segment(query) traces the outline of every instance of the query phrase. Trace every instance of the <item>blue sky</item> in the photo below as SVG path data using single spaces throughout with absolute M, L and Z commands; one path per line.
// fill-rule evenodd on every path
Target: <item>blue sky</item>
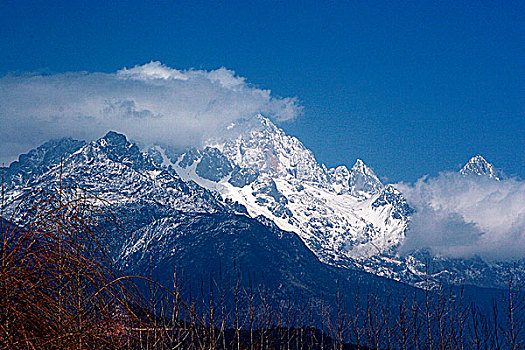
M 524 99 L 525 47 L 525 4 L 519 1 L 476 2 L 446 1 L 383 2 L 365 1 L 342 2 L 320 1 L 237 1 L 233 2 L 165 1 L 145 2 L 3 1 L 0 13 L 0 73 L 25 72 L 59 73 L 72 71 L 111 72 L 156 60 L 172 68 L 212 70 L 222 67 L 231 69 L 257 87 L 271 90 L 275 96 L 296 96 L 304 108 L 301 116 L 294 121 L 280 123 L 283 128 L 303 141 L 326 165 L 351 164 L 360 157 L 389 181 L 413 181 L 424 175 L 457 168 L 478 152 L 507 173 L 525 178 L 525 103 Z

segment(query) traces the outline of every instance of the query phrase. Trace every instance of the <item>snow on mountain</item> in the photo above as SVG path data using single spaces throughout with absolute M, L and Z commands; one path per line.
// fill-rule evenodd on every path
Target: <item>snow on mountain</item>
M 170 169 L 158 167 L 149 155 L 142 153 L 136 145 L 128 141 L 124 135 L 109 131 L 104 137 L 89 143 L 82 143 L 82 147 L 76 147 L 80 143 L 65 139 L 55 144 L 60 145 L 66 143 L 75 145 L 75 151 L 70 153 L 67 157 L 52 157 L 52 161 L 46 163 L 47 169 L 42 167 L 41 163 L 32 162 L 33 166 L 23 173 L 31 174 L 24 183 L 15 183 L 14 187 L 7 193 L 8 202 L 14 203 L 24 195 L 24 187 L 35 189 L 51 190 L 60 186 L 77 186 L 96 194 L 102 197 L 114 205 L 122 205 L 138 201 L 146 201 L 179 209 L 206 212 L 215 212 L 224 206 L 212 193 L 195 184 L 182 181 L 178 175 Z M 50 153 L 56 154 L 56 149 Z M 31 150 L 30 154 L 36 153 Z
M 371 169 L 359 160 L 349 169 L 345 166 L 329 169 L 317 162 L 313 154 L 296 138 L 288 135 L 266 118 L 260 116 L 256 119 L 228 126 L 223 138 L 208 139 L 201 147 L 178 153 L 169 148 L 157 145 L 143 152 L 121 134 L 110 132 L 102 138 L 88 143 L 71 139 L 53 140 L 31 151 L 5 169 L 6 213 L 30 190 L 48 190 L 69 185 L 81 187 L 102 197 L 132 220 L 134 226 L 129 230 L 140 232 L 148 227 L 159 228 L 155 240 L 167 247 L 176 244 L 169 230 L 161 231 L 160 220 L 177 220 L 183 215 L 215 215 L 237 221 L 243 217 L 296 234 L 319 260 L 330 265 L 360 270 L 416 285 L 424 283 L 427 277 L 452 283 L 468 283 L 484 286 L 501 286 L 510 263 L 484 261 L 480 259 L 455 259 L 433 256 L 421 251 L 401 256 L 396 250 L 404 241 L 413 211 L 402 194 L 392 185 L 383 185 Z M 135 234 L 132 238 L 120 239 L 116 249 L 133 249 L 120 254 L 147 254 L 148 250 L 160 251 L 165 248 L 152 246 L 156 242 L 142 240 Z M 464 176 L 483 175 L 495 179 L 500 178 L 494 167 L 480 157 L 473 157 L 461 171 Z M 195 238 L 204 234 L 198 225 L 192 227 Z M 514 269 L 525 273 L 525 263 L 518 263 Z M 171 261 L 177 257 L 163 252 L 163 259 Z
M 505 176 L 499 171 L 491 164 L 484 159 L 481 155 L 476 155 L 469 160 L 460 171 L 461 174 L 465 176 L 477 175 L 478 176 L 484 176 L 499 181 Z
M 134 232 L 133 237 L 125 246 L 119 259 L 126 270 L 131 270 L 136 274 L 157 276 L 157 280 L 166 286 L 172 284 L 173 273 L 176 268 L 183 271 L 186 280 L 185 284 L 195 291 L 203 288 L 202 283 L 206 283 L 213 277 L 215 288 L 228 290 L 239 283 L 248 290 L 261 283 L 267 288 L 272 298 L 314 298 L 315 300 L 333 298 L 339 281 L 348 281 L 353 285 L 358 283 L 364 288 L 383 286 L 384 290 L 388 290 L 390 281 L 380 281 L 374 276 L 357 271 L 337 269 L 322 263 L 315 256 L 295 234 L 281 231 L 275 226 L 263 224 L 249 217 L 225 213 L 181 213 L 160 218 Z M 210 285 L 206 285 L 205 290 L 209 290 Z
M 51 140 L 25 154 L 20 155 L 18 160 L 10 164 L 10 166 L 5 168 L 4 179 L 6 188 L 16 187 L 14 186 L 22 187 L 26 186 L 31 179 L 43 174 L 54 166 L 60 163 L 60 161 L 76 151 L 80 148 L 85 145 L 84 141 L 75 140 L 70 138 L 62 138 L 64 139 Z
M 486 286 L 502 285 L 504 278 L 504 271 L 509 266 L 505 263 L 496 264 L 474 259 L 453 259 L 417 252 L 407 255 L 399 255 L 397 249 L 404 241 L 407 234 L 411 216 L 414 212 L 401 192 L 392 185 L 383 185 L 371 168 L 358 159 L 350 169 L 344 166 L 329 169 L 317 162 L 313 154 L 296 138 L 288 135 L 265 117 L 259 116 L 254 120 L 229 126 L 224 132 L 224 138 L 212 138 L 203 143 L 201 147 L 192 149 L 180 154 L 159 146 L 154 147 L 158 159 L 171 168 L 185 181 L 194 182 L 207 189 L 219 193 L 222 198 L 246 208 L 249 217 L 267 220 L 275 224 L 282 230 L 295 232 L 323 263 L 346 268 L 355 268 L 377 275 L 416 285 L 424 284 L 427 278 L 454 283 L 468 283 Z M 484 168 L 492 169 L 490 164 Z
M 348 261 L 393 251 L 403 240 L 410 210 L 396 208 L 407 204 L 398 192 L 390 186 L 385 187 L 370 168 L 359 159 L 349 171 L 344 165 L 331 170 L 319 164 L 312 153 L 296 138 L 288 135 L 266 118 L 259 115 L 256 120 L 230 126 L 227 132 L 235 137 L 216 138 L 210 139 L 199 149 L 193 149 L 183 154 L 170 154 L 171 165 L 184 181 L 192 181 L 246 207 L 250 217 L 263 216 L 277 224 L 281 229 L 297 233 L 311 250 L 325 263 L 348 265 Z
M 16 182 L 7 189 L 5 213 L 9 214 L 25 195 L 71 186 L 79 187 L 103 199 L 100 215 L 104 216 L 106 208 L 119 222 L 106 222 L 95 218 L 94 222 L 110 235 L 103 240 L 107 249 L 124 272 L 132 275 L 154 273 L 155 279 L 170 286 L 175 268 L 183 269 L 190 277 L 189 288 L 198 286 L 202 278 L 229 278 L 232 286 L 239 273 L 246 288 L 261 285 L 271 288 L 272 294 L 288 298 L 333 298 L 339 280 L 388 289 L 391 282 L 379 280 L 373 276 L 357 271 L 339 270 L 320 262 L 295 233 L 282 231 L 270 221 L 252 218 L 244 214 L 245 209 L 190 181 L 182 181 L 162 148 L 155 148 L 150 151 L 154 156 L 142 152 L 122 134 L 110 131 L 103 138 L 87 143 L 63 139 L 46 145 L 30 152 L 32 161 L 16 163 L 7 169 L 18 179 L 20 174 L 27 174 L 23 183 Z M 193 171 L 212 178 L 226 169 L 232 171 L 214 148 L 201 151 L 199 164 L 188 161 Z M 280 196 L 272 186 L 259 181 L 267 196 Z M 62 153 L 65 144 L 73 146 Z M 0 217 L 0 222 L 5 228 L 4 219 Z
M 367 167 L 361 159 L 358 159 L 350 171 L 344 166 L 340 166 L 334 169 L 327 170 L 330 176 L 330 179 L 333 184 L 332 186 L 337 189 L 337 185 L 341 186 L 339 193 L 349 193 L 356 197 L 362 197 L 366 198 L 372 195 L 379 193 L 384 187 L 371 168 Z

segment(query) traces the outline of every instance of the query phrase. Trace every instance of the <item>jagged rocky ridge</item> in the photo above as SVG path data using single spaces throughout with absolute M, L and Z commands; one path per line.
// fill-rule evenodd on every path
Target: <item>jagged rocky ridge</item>
M 403 240 L 411 209 L 398 191 L 393 186 L 384 186 L 371 169 L 359 159 L 350 170 L 343 165 L 331 170 L 319 164 L 312 153 L 297 138 L 287 135 L 267 118 L 258 116 L 255 122 L 251 120 L 245 124 L 231 126 L 228 132 L 237 134 L 223 139 L 210 139 L 199 149 L 193 149 L 183 154 L 177 154 L 158 146 L 153 150 L 160 153 L 165 165 L 170 166 L 186 181 L 192 181 L 246 207 L 250 216 L 255 217 L 261 215 L 276 223 L 281 229 L 297 233 L 311 250 L 325 263 L 348 266 L 350 261 L 386 253 L 392 253 Z
M 105 241 L 116 262 L 126 273 L 150 275 L 167 286 L 171 286 L 175 268 L 182 269 L 187 277 L 187 289 L 197 290 L 202 280 L 223 279 L 226 287 L 236 284 L 239 271 L 241 285 L 246 288 L 250 285 L 267 287 L 273 296 L 285 298 L 321 298 L 323 294 L 328 300 L 334 296 L 337 281 L 366 286 L 387 289 L 392 283 L 358 271 L 344 271 L 320 262 L 295 233 L 281 230 L 270 221 L 246 215 L 245 208 L 228 200 L 223 200 L 218 194 L 189 181 L 183 181 L 174 170 L 157 164 L 154 158 L 142 152 L 122 134 L 110 132 L 99 140 L 80 144 L 67 139 L 47 143 L 36 151 L 32 151 L 4 172 L 15 175 L 5 182 L 5 214 L 8 218 L 19 202 L 30 191 L 38 194 L 40 190 L 52 192 L 60 187 L 78 186 L 104 199 L 101 205 L 117 216 L 118 222 L 100 221 L 106 231 L 114 236 Z M 24 164 L 24 183 L 15 173 Z M 43 164 L 42 159 L 47 159 L 45 172 L 37 170 Z M 49 145 L 62 145 L 59 152 Z M 51 152 L 47 157 L 41 150 Z M 29 164 L 35 164 L 34 170 Z
M 177 242 L 181 217 L 190 218 L 196 223 L 213 221 L 214 225 L 228 228 L 213 235 L 222 241 L 228 232 L 239 231 L 231 221 L 249 221 L 248 228 L 261 222 L 279 234 L 270 236 L 291 249 L 290 245 L 281 240 L 285 232 L 294 232 L 322 263 L 348 271 L 363 271 L 416 285 L 423 282 L 428 272 L 432 272 L 432 278 L 454 283 L 468 283 L 484 286 L 499 286 L 507 279 L 503 273 L 509 266 L 505 263 L 489 263 L 480 259 L 453 259 L 433 256 L 426 252 L 415 252 L 407 256 L 397 255 L 397 249 L 404 240 L 413 210 L 395 186 L 382 184 L 373 171 L 359 159 L 350 170 L 343 165 L 331 170 L 319 164 L 311 152 L 297 139 L 286 134 L 269 120 L 261 116 L 228 128 L 223 139 L 208 139 L 201 147 L 180 154 L 158 144 L 144 153 L 123 135 L 113 132 L 98 140 L 88 143 L 71 139 L 53 140 L 28 153 L 4 170 L 7 203 L 16 203 L 28 189 L 42 189 L 57 188 L 61 176 L 63 186 L 69 184 L 82 187 L 101 196 L 127 215 L 133 223 L 130 227 L 129 237 L 118 237 L 114 249 L 127 264 L 136 259 L 145 265 L 145 254 L 154 252 L 159 267 L 175 262 L 180 254 L 173 248 Z M 493 167 L 480 157 L 474 157 L 460 173 L 467 175 L 485 175 L 495 179 Z M 192 239 L 206 234 L 205 226 L 191 225 L 192 234 L 184 236 L 188 245 Z M 229 252 L 231 258 L 242 251 Z M 427 261 L 432 261 L 432 269 L 427 268 Z M 293 260 L 284 263 L 296 265 Z M 239 236 L 247 240 L 249 235 Z
M 421 284 L 430 272 L 432 279 L 455 283 L 468 283 L 486 286 L 500 285 L 507 277 L 504 271 L 509 267 L 507 263 L 487 262 L 481 259 L 456 259 L 433 256 L 426 251 L 400 256 L 396 251 L 405 239 L 411 215 L 414 211 L 400 192 L 392 185 L 383 185 L 371 168 L 358 159 L 351 170 L 344 166 L 329 169 L 317 162 L 313 154 L 296 138 L 288 135 L 265 117 L 259 116 L 255 119 L 229 126 L 223 138 L 213 138 L 205 141 L 201 147 L 179 154 L 161 146 L 155 146 L 152 150 L 165 166 L 171 167 L 186 181 L 193 181 L 206 188 L 219 193 L 222 197 L 245 206 L 250 217 L 266 217 L 283 230 L 295 232 L 322 262 L 344 268 L 357 268 L 378 275 L 415 284 Z M 480 175 L 496 180 L 504 176 L 479 155 L 471 159 L 460 172 L 463 176 Z

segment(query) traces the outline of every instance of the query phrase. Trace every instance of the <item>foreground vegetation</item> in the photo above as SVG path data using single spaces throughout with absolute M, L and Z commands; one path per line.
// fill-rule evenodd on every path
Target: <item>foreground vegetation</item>
M 434 287 L 418 293 L 407 287 L 396 291 L 360 290 L 355 286 L 338 288 L 331 297 L 299 301 L 286 298 L 277 298 L 275 293 L 260 286 L 242 287 L 239 281 L 229 286 L 220 286 L 212 280 L 197 293 L 190 295 L 184 292 L 184 279 L 181 272 L 174 268 L 174 284 L 168 287 L 159 285 L 150 278 L 142 276 L 124 276 L 114 267 L 111 255 L 107 250 L 115 233 L 108 235 L 101 229 L 107 221 L 117 228 L 122 217 L 107 203 L 85 191 L 75 188 L 61 188 L 55 192 L 30 192 L 16 207 L 10 209 L 9 219 L 1 223 L 0 280 L 0 349 L 519 349 L 523 349 L 524 305 L 522 295 L 511 279 L 501 298 L 488 300 L 489 305 L 476 305 L 465 297 L 461 289 Z

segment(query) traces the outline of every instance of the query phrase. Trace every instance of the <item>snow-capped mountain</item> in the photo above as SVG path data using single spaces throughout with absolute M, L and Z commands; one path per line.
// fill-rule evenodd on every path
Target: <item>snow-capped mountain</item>
M 453 283 L 469 283 L 484 286 L 500 286 L 506 277 L 503 273 L 509 269 L 509 263 L 486 262 L 481 259 L 455 259 L 433 256 L 423 251 L 405 255 L 398 254 L 397 248 L 404 242 L 414 211 L 400 191 L 390 184 L 384 185 L 369 167 L 359 160 L 349 169 L 343 165 L 330 170 L 317 162 L 313 154 L 296 138 L 288 135 L 266 118 L 261 117 L 227 127 L 222 138 L 210 138 L 200 146 L 179 154 L 168 147 L 157 145 L 143 152 L 123 135 L 111 131 L 100 139 L 88 143 L 71 139 L 53 140 L 24 155 L 4 170 L 6 214 L 28 190 L 58 188 L 59 184 L 78 186 L 97 194 L 126 215 L 132 224 L 128 226 L 129 236 L 116 238 L 116 252 L 128 265 L 130 256 L 143 258 L 149 252 L 158 252 L 160 265 L 175 261 L 178 255 L 176 247 L 182 217 L 191 218 L 195 223 L 214 221 L 217 238 L 232 233 L 241 221 L 250 227 L 259 227 L 258 221 L 273 229 L 274 234 L 263 232 L 291 250 L 297 249 L 297 244 L 281 237 L 297 237 L 321 262 L 350 271 L 363 271 L 416 285 L 423 282 L 430 271 L 431 277 Z M 496 180 L 500 178 L 494 167 L 479 156 L 472 158 L 461 171 L 464 176 L 483 175 Z M 190 237 L 204 243 L 205 226 L 191 225 L 191 235 L 185 237 L 187 245 L 195 247 Z M 525 273 L 524 264 L 517 264 L 513 270 Z M 236 224 L 220 224 L 220 218 Z M 235 239 L 254 239 L 249 235 Z
M 236 283 L 237 273 L 242 274 L 240 283 L 245 287 L 264 285 L 274 294 L 282 297 L 319 298 L 333 298 L 338 281 L 378 286 L 386 290 L 391 282 L 378 280 L 375 276 L 358 271 L 343 271 L 320 262 L 295 233 L 282 231 L 270 221 L 246 215 L 244 208 L 191 181 L 183 181 L 174 170 L 157 163 L 158 159 L 142 152 L 122 134 L 109 132 L 103 138 L 87 143 L 67 139 L 52 141 L 23 156 L 4 171 L 15 179 L 6 184 L 4 212 L 7 218 L 21 200 L 29 194 L 72 186 L 84 189 L 104 200 L 100 205 L 118 218 L 118 223 L 93 220 L 112 236 L 104 240 L 116 263 L 126 272 L 134 275 L 151 273 L 166 286 L 171 286 L 174 268 L 183 269 L 189 278 L 187 288 L 198 287 L 203 278 L 226 279 L 224 282 L 228 288 Z M 3 228 L 8 226 L 4 218 L 0 218 Z M 213 171 L 219 168 L 209 166 L 206 170 Z
M 497 170 L 493 165 L 488 162 L 480 155 L 476 155 L 469 160 L 460 171 L 461 174 L 465 176 L 470 176 L 474 175 L 479 176 L 484 176 L 498 181 L 504 178 L 504 174 Z
M 296 138 L 288 135 L 266 118 L 259 115 L 255 121 L 230 126 L 228 133 L 236 135 L 232 138 L 215 138 L 207 140 L 201 148 L 191 150 L 182 154 L 172 154 L 166 149 L 156 147 L 154 152 L 160 152 L 182 179 L 195 182 L 210 190 L 217 191 L 221 196 L 246 207 L 250 217 L 264 216 L 283 230 L 295 232 L 324 263 L 349 266 L 349 261 L 391 252 L 403 241 L 411 210 L 402 195 L 392 186 L 384 186 L 372 170 L 359 159 L 349 171 L 344 165 L 330 170 L 317 162 L 313 154 Z
M 423 283 L 430 272 L 430 278 L 455 283 L 469 283 L 487 286 L 501 284 L 505 279 L 503 272 L 509 266 L 505 263 L 496 264 L 478 259 L 454 259 L 443 257 L 434 257 L 426 252 L 417 252 L 407 255 L 399 255 L 397 249 L 404 241 L 407 234 L 411 216 L 414 212 L 403 195 L 394 185 L 383 185 L 371 168 L 358 159 L 351 170 L 344 166 L 329 169 L 317 162 L 313 154 L 297 138 L 288 135 L 265 117 L 259 116 L 254 120 L 229 126 L 225 132 L 225 138 L 210 138 L 200 146 L 179 154 L 161 146 L 155 146 L 151 151 L 165 166 L 172 167 L 184 181 L 192 181 L 207 189 L 219 193 L 222 198 L 245 207 L 249 216 L 256 218 L 265 218 L 283 230 L 296 233 L 320 260 L 330 265 L 347 268 L 355 268 L 377 275 L 417 285 Z M 495 173 L 489 170 L 495 168 L 487 162 L 481 169 L 488 169 L 487 176 Z M 468 171 L 461 171 L 467 177 Z M 433 267 L 427 266 L 430 260 Z
M 7 202 L 14 202 L 24 194 L 24 189 L 49 189 L 58 188 L 60 181 L 63 186 L 77 186 L 101 196 L 114 205 L 121 205 L 132 202 L 145 200 L 183 210 L 187 208 L 194 211 L 209 212 L 220 210 L 224 206 L 212 193 L 197 185 L 182 181 L 172 170 L 159 168 L 148 155 L 141 152 L 136 145 L 128 141 L 124 135 L 109 131 L 105 136 L 95 141 L 87 143 L 67 139 L 52 141 L 59 149 L 51 148 L 48 142 L 36 150 L 40 151 L 49 148 L 43 157 L 32 157 L 41 153 L 32 151 L 27 155 L 20 156 L 20 160 L 12 164 L 6 171 L 13 180 L 7 183 Z M 24 177 L 16 174 L 17 168 L 22 168 Z M 47 154 L 57 154 L 60 149 L 59 156 L 51 157 Z M 37 162 L 34 158 L 49 160 Z
M 74 140 L 70 138 L 62 138 L 64 139 L 51 140 L 25 154 L 20 155 L 18 160 L 13 162 L 10 166 L 5 168 L 4 179 L 6 188 L 16 186 L 26 186 L 29 181 L 46 172 L 56 165 L 60 163 L 61 159 L 66 158 L 86 144 L 84 141 Z

